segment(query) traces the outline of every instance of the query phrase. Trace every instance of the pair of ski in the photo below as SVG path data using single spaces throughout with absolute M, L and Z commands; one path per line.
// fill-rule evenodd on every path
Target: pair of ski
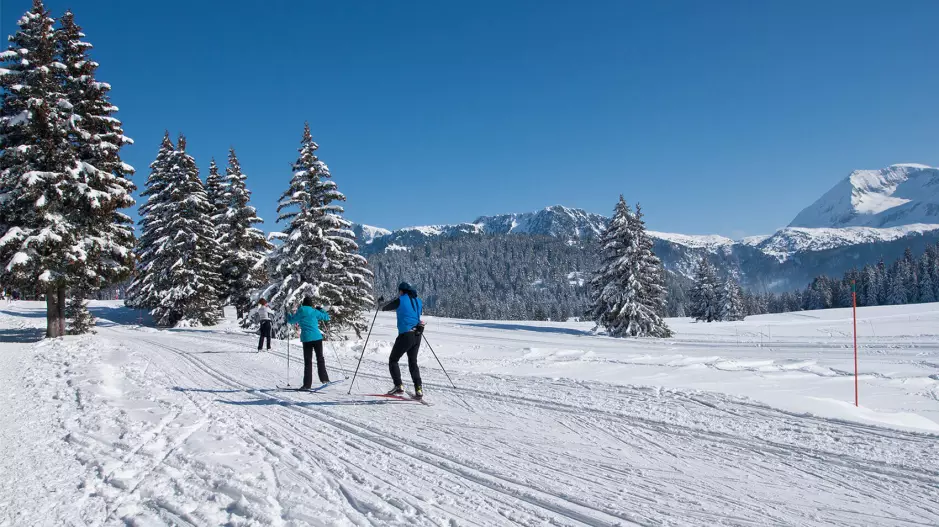
M 278 385 L 276 389 L 283 391 L 290 391 L 306 393 L 315 393 L 319 392 L 328 387 L 343 382 L 342 380 L 338 380 L 325 383 L 317 387 L 313 387 L 308 389 L 304 389 L 299 387 L 286 386 L 282 386 Z
M 375 397 L 380 397 L 394 399 L 404 401 L 409 401 L 418 402 L 427 406 L 432 406 L 433 404 L 409 392 L 405 392 L 407 393 L 399 395 L 397 394 L 366 394 L 366 396 Z
M 405 392 L 405 394 L 398 395 L 396 394 L 364 394 L 367 396 L 388 398 L 403 401 L 411 401 L 420 403 L 426 406 L 432 406 L 433 404 L 409 392 Z M 284 386 L 277 386 L 277 390 L 307 393 L 317 393 L 332 385 L 333 385 L 343 382 L 342 380 L 325 383 L 315 388 L 305 389 L 296 387 Z

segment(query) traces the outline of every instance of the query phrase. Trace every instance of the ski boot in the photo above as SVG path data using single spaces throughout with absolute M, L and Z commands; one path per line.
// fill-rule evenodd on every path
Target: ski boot
M 403 385 L 398 385 L 388 392 L 387 391 L 387 395 L 398 396 L 399 396 L 405 393 L 405 391 Z
M 422 387 L 416 387 L 415 392 L 414 399 L 421 401 L 423 397 L 423 394 Z

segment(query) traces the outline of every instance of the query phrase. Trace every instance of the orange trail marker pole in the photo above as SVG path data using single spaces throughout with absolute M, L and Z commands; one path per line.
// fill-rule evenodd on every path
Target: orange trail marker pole
M 852 293 L 853 315 L 854 346 L 855 385 L 855 406 L 859 407 L 858 384 L 858 359 L 857 336 L 857 315 L 856 280 L 852 280 Z

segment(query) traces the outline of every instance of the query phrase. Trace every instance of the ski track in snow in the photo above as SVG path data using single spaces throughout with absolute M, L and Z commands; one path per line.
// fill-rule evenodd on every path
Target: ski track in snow
M 102 321 L 96 336 L 2 345 L 3 391 L 0 468 L 0 525 L 528 525 L 939 525 L 939 436 L 781 410 L 751 400 L 720 393 L 547 377 L 472 372 L 473 356 L 442 356 L 458 388 L 451 388 L 425 349 L 421 355 L 426 394 L 435 406 L 361 395 L 387 390 L 387 341 L 371 343 L 351 396 L 348 379 L 315 394 L 277 390 L 285 375 L 285 343 L 276 341 L 273 353 L 253 353 L 256 336 L 218 331 L 158 331 Z M 551 340 L 525 331 L 504 346 L 537 348 L 524 361 L 554 359 L 583 361 L 590 367 L 610 367 L 589 351 L 541 352 L 537 340 Z M 0 316 L 0 327 L 21 331 L 45 322 L 32 311 L 20 315 L 7 310 Z M 485 345 L 486 338 L 461 325 L 439 325 L 440 333 Z M 337 345 L 346 373 L 351 373 L 362 344 Z M 299 383 L 299 346 L 291 349 L 291 382 Z M 332 348 L 325 351 L 334 381 L 339 377 Z M 611 345 L 609 340 L 597 339 L 589 350 Z

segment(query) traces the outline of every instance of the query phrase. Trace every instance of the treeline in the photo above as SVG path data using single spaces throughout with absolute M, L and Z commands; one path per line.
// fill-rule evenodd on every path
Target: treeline
M 438 316 L 477 319 L 518 320 L 562 320 L 583 315 L 587 304 L 586 278 L 596 265 L 592 260 L 595 249 L 585 242 L 576 244 L 550 237 L 519 235 L 495 235 L 434 241 L 409 250 L 389 251 L 372 255 L 368 261 L 375 275 L 375 295 L 395 292 L 398 282 L 405 280 L 416 285 L 425 301 L 426 313 Z
M 585 315 L 589 302 L 588 282 L 597 268 L 597 243 L 589 241 L 572 242 L 552 237 L 508 234 L 437 240 L 409 250 L 391 250 L 371 255 L 368 263 L 375 275 L 375 296 L 392 294 L 400 281 L 406 280 L 418 287 L 428 314 L 454 318 L 508 320 L 564 320 Z M 665 313 L 669 316 L 683 316 L 689 280 L 666 272 L 667 304 Z
M 859 307 L 939 302 L 939 244 L 929 247 L 917 258 L 908 247 L 902 257 L 888 265 L 882 260 L 876 264 L 847 270 L 841 278 L 818 276 L 804 290 L 776 293 L 750 291 L 739 293 L 739 309 L 745 316 L 808 310 L 852 307 L 852 291 L 857 293 L 857 303 Z M 712 264 L 706 260 L 702 260 L 691 285 L 678 283 L 676 291 L 670 291 L 670 311 L 676 316 L 690 316 L 703 321 L 733 320 L 737 317 L 724 317 L 719 315 L 721 309 L 728 309 L 726 299 L 733 297 L 735 293 L 728 296 L 726 292 L 735 288 L 736 281 L 728 277 L 722 287 Z M 736 307 L 730 311 L 738 312 Z
M 939 298 L 939 244 L 929 247 L 917 258 L 908 247 L 902 257 L 888 265 L 882 260 L 877 264 L 849 270 L 840 278 L 818 276 L 804 290 L 776 295 L 764 295 L 762 300 L 754 307 L 768 313 L 789 311 L 852 307 L 852 284 L 856 284 L 857 306 L 897 305 L 936 302 Z
M 187 151 L 185 137 L 180 136 L 175 146 L 166 132 L 146 183 L 146 203 L 140 208 L 142 231 L 135 250 L 139 260 L 134 280 L 127 290 L 127 305 L 147 309 L 160 326 L 213 325 L 221 318 L 223 305 L 233 304 L 242 323 L 249 326 L 258 301 L 263 297 L 274 312 L 273 321 L 277 334 L 286 335 L 285 310 L 295 310 L 307 296 L 330 313 L 332 328 L 365 329 L 361 314 L 372 305 L 370 274 L 359 251 L 350 225 L 339 202 L 345 201 L 326 164 L 316 156 L 318 148 L 306 123 L 297 159 L 292 166 L 293 177 L 277 204 L 282 231 L 270 235 L 281 242 L 273 246 L 256 226 L 263 222 L 249 202 L 251 195 L 234 149 L 230 149 L 224 177 L 213 159 L 205 182 L 201 179 L 195 159 Z

